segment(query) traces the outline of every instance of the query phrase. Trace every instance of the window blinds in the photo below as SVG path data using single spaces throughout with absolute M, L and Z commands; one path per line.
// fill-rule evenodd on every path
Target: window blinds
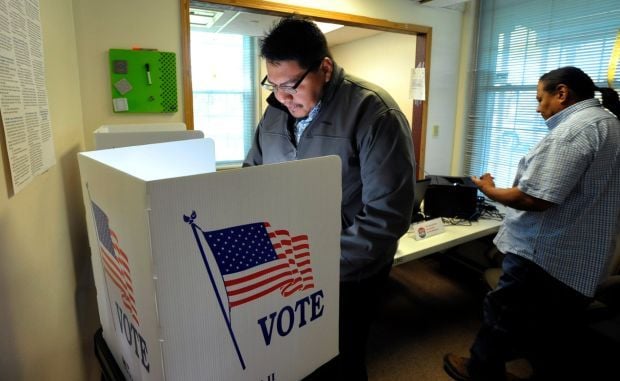
M 539 76 L 549 71 L 564 66 L 576 66 L 587 72 L 598 86 L 607 86 L 608 71 L 616 39 L 620 37 L 620 3 L 616 0 L 579 1 L 571 0 L 480 0 L 480 6 L 477 56 L 464 150 L 464 170 L 466 175 L 479 175 L 485 172 L 493 173 L 497 186 L 511 187 L 518 161 L 548 132 L 543 119 L 536 111 L 536 88 Z M 611 87 L 618 88 L 620 75 L 616 73 Z

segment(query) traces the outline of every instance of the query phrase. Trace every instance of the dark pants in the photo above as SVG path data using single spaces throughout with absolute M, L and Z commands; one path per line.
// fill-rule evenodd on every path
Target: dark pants
M 469 371 L 474 380 L 505 380 L 505 363 L 515 358 L 524 357 L 530 361 L 534 370 L 534 377 L 538 380 L 566 380 L 575 379 L 578 363 L 579 345 L 581 341 L 583 313 L 591 300 L 551 276 L 541 268 L 532 262 L 514 254 L 507 254 L 502 262 L 503 274 L 496 288 L 486 295 L 483 305 L 483 323 L 470 350 L 471 356 Z
M 305 381 L 326 380 L 364 381 L 368 379 L 366 364 L 366 348 L 370 327 L 377 314 L 381 305 L 381 301 L 385 299 L 385 288 L 391 268 L 391 263 L 383 268 L 376 274 L 368 278 L 353 282 L 340 282 L 339 331 L 339 355 L 306 378 Z

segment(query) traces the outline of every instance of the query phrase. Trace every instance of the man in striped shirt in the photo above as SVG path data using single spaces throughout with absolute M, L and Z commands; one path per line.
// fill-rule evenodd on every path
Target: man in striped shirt
M 531 362 L 536 380 L 575 379 L 575 340 L 578 321 L 602 280 L 606 277 L 619 227 L 620 203 L 620 105 L 617 92 L 608 88 L 597 88 L 589 76 L 576 67 L 564 67 L 542 75 L 537 90 L 538 111 L 546 122 L 550 132 L 519 163 L 512 188 L 497 188 L 489 173 L 471 178 L 486 196 L 507 206 L 506 218 L 494 241 L 500 252 L 504 253 L 503 274 L 497 287 L 485 297 L 483 323 L 470 350 L 471 359 L 448 354 L 444 358 L 444 369 L 455 380 L 494 380 L 517 379 L 506 371 L 505 363 L 517 355 L 525 357 Z M 594 96 L 595 91 L 601 91 L 605 110 Z

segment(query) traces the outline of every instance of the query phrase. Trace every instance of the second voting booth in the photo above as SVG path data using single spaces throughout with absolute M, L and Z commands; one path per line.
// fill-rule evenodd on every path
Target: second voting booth
M 338 301 L 341 174 L 339 158 L 328 157 L 216 172 L 213 142 L 208 138 L 78 153 L 100 317 L 104 338 L 127 380 L 299 380 L 335 356 L 338 350 Z
M 93 135 L 96 149 L 106 149 L 173 141 L 204 138 L 204 132 L 197 130 L 187 130 L 184 123 L 178 122 L 176 123 L 159 123 L 137 124 L 126 124 L 104 125 L 95 130 Z

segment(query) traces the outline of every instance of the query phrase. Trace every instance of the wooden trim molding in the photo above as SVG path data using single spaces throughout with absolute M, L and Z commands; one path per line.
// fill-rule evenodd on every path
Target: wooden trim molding
M 416 46 L 415 67 L 420 67 L 427 68 L 425 71 L 425 96 L 423 101 L 414 101 L 412 113 L 412 137 L 414 145 L 415 156 L 417 168 L 416 169 L 416 175 L 419 180 L 425 177 L 424 171 L 425 163 L 425 148 L 428 107 L 427 107 L 429 80 L 430 54 L 426 53 L 430 51 L 431 41 L 431 34 L 417 34 Z
M 190 0 L 181 0 L 181 45 L 182 87 L 183 99 L 184 119 L 187 129 L 194 130 L 193 94 L 192 88 L 191 67 L 190 34 L 190 25 L 189 16 Z
M 417 166 L 417 174 L 419 178 L 424 176 L 424 155 L 425 151 L 428 104 L 428 82 L 430 70 L 430 60 L 432 27 L 393 22 L 386 20 L 298 6 L 259 0 L 196 0 L 202 3 L 231 8 L 280 16 L 295 14 L 307 16 L 317 21 L 343 24 L 343 25 L 373 29 L 389 32 L 416 35 L 416 53 L 414 64 L 424 63 L 426 76 L 425 81 L 426 101 L 414 102 L 412 121 L 412 138 L 414 143 Z M 188 129 L 193 129 L 193 99 L 191 75 L 190 44 L 190 31 L 189 14 L 190 0 L 181 0 L 181 44 L 182 50 L 181 54 L 184 107 L 184 119 Z
M 413 24 L 397 23 L 386 20 L 317 9 L 266 1 L 254 0 L 195 0 L 207 4 L 214 4 L 279 16 L 283 16 L 293 14 L 308 16 L 317 21 L 322 21 L 335 23 L 339 23 L 344 25 L 362 27 L 394 32 L 413 34 L 423 33 L 431 33 L 431 27 L 421 26 Z

